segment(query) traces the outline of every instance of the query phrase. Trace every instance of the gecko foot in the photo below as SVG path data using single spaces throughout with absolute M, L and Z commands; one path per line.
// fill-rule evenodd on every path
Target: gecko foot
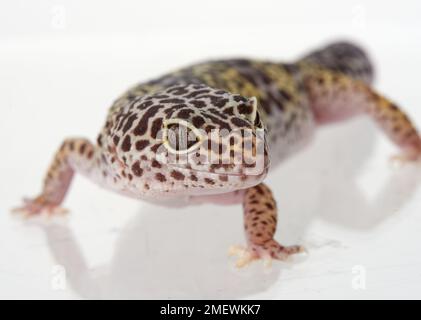
M 23 206 L 12 209 L 12 213 L 18 213 L 23 214 L 23 216 L 28 218 L 40 214 L 45 213 L 50 216 L 57 214 L 63 214 L 67 213 L 67 209 L 62 208 L 58 205 L 47 200 L 44 196 L 41 195 L 33 199 L 24 199 L 24 204 Z
M 238 258 L 236 263 L 236 267 L 241 268 L 247 265 L 255 260 L 262 259 L 264 263 L 265 267 L 270 267 L 273 259 L 284 261 L 288 259 L 291 255 L 304 252 L 306 251 L 304 247 L 298 245 L 285 247 L 279 244 L 279 243 L 272 239 L 262 244 L 249 244 L 247 248 L 240 246 L 234 246 L 230 247 L 229 252 L 229 256 L 237 256 Z

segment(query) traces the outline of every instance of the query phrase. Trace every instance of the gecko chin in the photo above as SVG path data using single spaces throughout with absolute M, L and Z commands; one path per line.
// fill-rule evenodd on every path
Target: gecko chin
M 179 168 L 179 166 L 169 166 L 168 170 L 170 178 L 166 178 L 169 184 L 151 182 L 148 190 L 141 195 L 148 198 L 156 199 L 156 195 L 160 195 L 160 199 L 189 196 L 208 195 L 212 195 L 221 194 L 237 190 L 244 189 L 257 185 L 264 180 L 268 172 L 268 167 L 263 168 L 261 172 L 257 174 L 248 174 L 244 172 L 242 174 L 206 172 L 206 171 Z

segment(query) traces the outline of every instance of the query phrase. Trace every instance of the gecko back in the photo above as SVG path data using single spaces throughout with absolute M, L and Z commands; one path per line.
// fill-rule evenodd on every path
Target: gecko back
M 335 42 L 323 48 L 313 51 L 298 61 L 300 62 L 304 62 L 318 65 L 326 69 L 342 73 L 355 79 L 363 81 L 367 84 L 371 84 L 373 82 L 374 74 L 374 70 L 372 62 L 366 52 L 358 46 L 347 42 Z

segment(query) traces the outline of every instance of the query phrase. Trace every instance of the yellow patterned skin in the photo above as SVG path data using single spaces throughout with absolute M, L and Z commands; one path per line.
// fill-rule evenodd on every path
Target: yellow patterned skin
M 276 202 L 270 189 L 262 183 L 269 170 L 301 148 L 310 140 L 316 128 L 324 124 L 345 120 L 357 115 L 369 115 L 395 144 L 402 149 L 404 159 L 413 161 L 421 159 L 421 140 L 417 130 L 403 110 L 370 87 L 373 76 L 373 69 L 367 56 L 360 48 L 348 43 L 335 43 L 305 56 L 293 63 L 286 63 L 241 59 L 216 60 L 193 65 L 130 88 L 114 102 L 109 110 L 106 122 L 95 144 L 81 138 L 65 140 L 47 173 L 43 189 L 39 196 L 26 202 L 20 209 L 32 216 L 44 211 L 54 212 L 62 202 L 75 172 L 81 173 L 100 185 L 134 198 L 160 202 L 167 200 L 172 205 L 181 200 L 185 203 L 209 201 L 243 204 L 247 246 L 232 248 L 231 253 L 240 256 L 238 267 L 256 259 L 283 259 L 304 249 L 299 246 L 284 247 L 274 239 L 277 220 Z M 181 128 L 194 138 L 190 141 L 180 133 Z M 246 161 L 256 156 L 260 155 L 260 161 Z M 210 154 L 217 162 L 207 161 Z M 185 162 L 173 162 L 184 157 Z M 235 162 L 239 155 L 243 156 L 239 162 Z M 171 142 L 171 133 L 176 139 Z M 185 142 L 183 149 L 180 142 Z
M 302 147 L 311 138 L 315 125 L 311 108 L 304 86 L 303 77 L 303 71 L 300 64 L 285 64 L 262 61 L 241 59 L 205 62 L 182 69 L 152 81 L 135 86 L 127 91 L 123 96 L 116 100 L 114 108 L 118 109 L 121 105 L 125 105 L 134 97 L 148 93 L 157 92 L 176 84 L 203 83 L 213 88 L 218 88 L 247 97 L 256 97 L 258 102 L 258 109 L 259 115 L 267 130 L 267 140 L 271 151 L 270 158 L 273 166 L 289 155 Z

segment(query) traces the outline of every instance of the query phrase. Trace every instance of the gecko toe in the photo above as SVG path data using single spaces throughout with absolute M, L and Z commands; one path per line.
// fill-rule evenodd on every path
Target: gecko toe
M 299 245 L 289 246 L 283 246 L 278 243 L 273 239 L 264 244 L 250 244 L 247 248 L 240 246 L 234 246 L 230 247 L 229 251 L 229 255 L 238 257 L 238 260 L 236 262 L 236 267 L 241 268 L 247 265 L 256 260 L 262 260 L 264 265 L 266 269 L 270 269 L 274 259 L 276 260 L 285 261 L 293 255 L 302 253 L 306 253 L 307 251 L 304 247 Z
M 61 215 L 66 214 L 68 210 L 48 201 L 42 195 L 33 199 L 25 198 L 23 200 L 23 205 L 12 209 L 12 213 L 22 215 L 23 218 L 29 218 L 40 215 L 45 213 L 49 217 L 57 215 Z

